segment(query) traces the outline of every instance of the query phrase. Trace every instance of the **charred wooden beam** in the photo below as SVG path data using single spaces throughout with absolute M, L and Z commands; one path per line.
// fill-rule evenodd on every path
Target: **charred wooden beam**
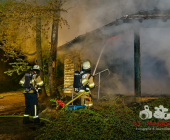
M 140 32 L 139 28 L 137 29 L 135 29 L 134 32 L 134 81 L 135 95 L 136 97 L 140 97 L 141 95 L 141 69 L 140 64 L 141 66 L 140 59 Z

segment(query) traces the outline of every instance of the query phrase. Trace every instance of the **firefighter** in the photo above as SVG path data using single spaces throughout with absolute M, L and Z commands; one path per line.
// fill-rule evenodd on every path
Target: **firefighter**
M 83 92 L 85 93 L 81 96 L 81 105 L 90 106 L 94 105 L 93 104 L 92 100 L 91 95 L 90 89 L 94 88 L 95 85 L 93 80 L 93 76 L 91 74 L 91 65 L 89 61 L 87 60 L 83 62 L 83 65 L 82 70 L 80 74 L 82 75 L 82 78 L 81 83 L 82 81 L 82 86 L 80 90 L 79 89 L 79 94 Z
M 21 79 L 19 85 L 20 83 L 23 87 L 24 85 L 25 105 L 26 105 L 25 112 L 23 118 L 23 123 L 25 124 L 31 122 L 29 119 L 29 115 L 33 116 L 33 120 L 34 124 L 40 124 L 40 120 L 38 114 L 38 100 L 37 93 L 41 93 L 41 87 L 43 84 L 43 82 L 40 77 L 40 69 L 39 65 L 34 65 L 33 68 L 33 70 L 31 74 L 27 73 L 26 72 L 25 76 Z

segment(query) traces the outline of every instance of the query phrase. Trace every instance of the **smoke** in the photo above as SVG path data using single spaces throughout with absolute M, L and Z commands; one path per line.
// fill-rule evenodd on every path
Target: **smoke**
M 103 26 L 120 18 L 125 15 L 128 15 L 136 13 L 141 10 L 151 10 L 155 8 L 162 10 L 169 10 L 170 4 L 170 0 L 102 0 L 67 0 L 63 8 L 67 10 L 67 13 L 61 13 L 61 16 L 67 20 L 70 27 L 64 26 L 59 29 L 59 46 L 64 44 L 68 42 L 78 36 L 94 30 Z M 150 29 L 140 29 L 141 41 L 141 74 L 142 94 L 160 94 L 169 93 L 170 73 L 170 59 L 169 54 L 170 50 L 169 43 L 170 29 L 160 29 L 152 28 Z M 134 40 L 133 31 L 130 31 L 123 34 L 117 36 L 117 38 L 110 41 L 106 47 L 103 53 L 96 71 L 97 72 L 106 68 L 110 69 L 111 73 L 107 78 L 105 73 L 101 73 L 101 80 L 105 80 L 101 85 L 101 92 L 105 94 L 134 94 Z M 105 42 L 102 40 L 98 42 L 84 46 L 84 44 L 88 44 L 89 40 L 88 38 L 85 42 L 81 44 L 77 44 L 70 48 L 70 50 L 81 50 L 83 60 L 88 59 L 93 63 L 92 69 L 93 71 L 101 50 Z M 38 4 L 42 5 L 46 4 L 47 0 L 37 0 Z M 95 82 L 98 83 L 98 77 L 95 77 Z M 156 21 L 153 20 L 147 24 L 151 24 Z M 44 47 L 49 45 L 44 41 Z M 50 37 L 45 41 L 48 42 Z M 49 36 L 51 34 L 49 31 Z
M 64 27 L 59 30 L 59 46 L 68 42 L 78 36 L 94 30 L 114 21 L 122 16 L 136 13 L 141 10 L 152 10 L 156 8 L 163 10 L 168 10 L 170 6 L 170 0 L 114 0 L 92 0 L 94 1 L 86 0 L 69 0 L 64 6 L 65 9 L 68 9 L 68 13 L 63 13 L 62 15 L 68 22 L 71 28 Z M 142 95 L 147 94 L 165 94 L 169 93 L 170 73 L 170 67 L 169 63 L 170 59 L 169 55 L 170 47 L 169 48 L 170 41 L 169 43 L 170 30 L 166 28 L 154 28 L 146 29 L 140 28 L 141 42 L 141 81 Z M 106 68 L 110 69 L 111 73 L 107 78 L 105 73 L 101 73 L 101 80 L 105 80 L 101 85 L 101 93 L 106 94 L 130 94 L 134 95 L 134 39 L 133 30 L 119 35 L 118 34 L 117 38 L 110 41 L 103 53 L 101 59 L 97 68 L 97 72 Z M 80 48 L 83 53 L 83 59 L 89 59 L 93 63 L 92 70 L 94 70 L 95 65 L 99 56 L 99 54 L 104 44 L 103 40 L 90 44 L 86 47 L 81 44 L 77 44 L 69 49 L 72 49 L 70 50 Z M 95 77 L 96 84 L 98 84 L 98 77 Z M 156 21 L 153 20 L 147 24 L 151 24 Z M 83 44 L 88 44 L 88 40 Z
M 170 87 L 169 89 L 170 77 L 170 54 L 169 56 L 170 49 L 169 44 L 170 42 L 168 37 L 170 34 L 170 29 L 165 28 L 161 28 L 153 29 L 155 28 L 151 29 L 145 29 L 141 30 L 141 50 L 142 56 L 141 54 L 142 62 L 141 66 L 142 74 L 142 78 L 143 76 L 142 83 L 142 87 L 145 87 L 143 91 L 145 92 L 149 91 L 155 93 L 169 93 Z
M 68 13 L 61 13 L 61 14 L 68 22 L 70 26 L 70 27 L 69 31 L 68 28 L 63 26 L 63 27 L 60 31 L 60 41 L 59 46 L 66 43 L 66 42 L 71 40 L 80 35 L 96 29 L 105 25 L 125 15 L 133 14 L 134 13 L 140 11 L 138 10 L 143 10 L 152 9 L 156 7 L 158 2 L 154 0 L 127 0 L 104 0 L 92 0 L 94 1 L 86 0 L 70 0 L 65 3 L 64 9 L 68 9 Z

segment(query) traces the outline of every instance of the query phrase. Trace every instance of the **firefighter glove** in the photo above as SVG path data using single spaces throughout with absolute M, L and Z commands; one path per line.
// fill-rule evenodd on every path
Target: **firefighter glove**
M 85 85 L 85 90 L 87 93 L 90 89 L 88 85 Z
M 24 90 L 27 92 L 31 91 L 27 88 Z
M 41 88 L 38 88 L 38 93 L 41 93 L 42 92 Z

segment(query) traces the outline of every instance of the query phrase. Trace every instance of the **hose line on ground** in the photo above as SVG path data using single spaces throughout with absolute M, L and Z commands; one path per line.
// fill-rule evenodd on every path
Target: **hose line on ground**
M 11 117 L 18 118 L 22 117 L 24 116 L 14 115 L 7 115 L 3 116 L 0 116 L 0 117 L 9 118 L 13 118 Z M 44 118 L 40 118 L 40 119 L 46 121 L 51 122 L 53 122 L 49 120 Z M 33 116 L 28 116 L 31 118 L 33 118 Z

